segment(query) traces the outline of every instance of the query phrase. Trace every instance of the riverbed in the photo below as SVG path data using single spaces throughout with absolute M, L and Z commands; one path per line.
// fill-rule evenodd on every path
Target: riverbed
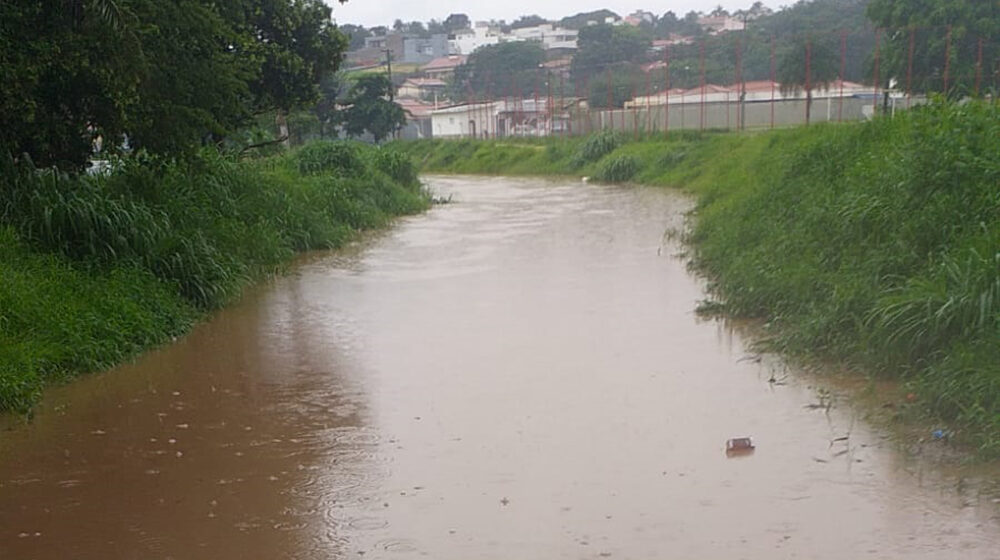
M 666 189 L 591 185 L 565 180 L 427 177 L 436 197 L 452 200 L 340 252 L 309 256 L 286 275 L 249 291 L 241 302 L 212 316 L 189 335 L 124 366 L 49 390 L 33 421 L 0 433 L 0 559 L 127 558 L 436 558 L 440 559 L 771 558 L 996 558 L 1000 549 L 1000 501 L 990 469 L 943 468 L 901 447 L 821 379 L 749 350 L 749 341 L 724 322 L 699 318 L 694 309 L 705 296 L 705 282 L 690 273 L 670 232 L 681 228 L 692 201 Z M 753 452 L 726 455 L 727 438 L 752 436 Z

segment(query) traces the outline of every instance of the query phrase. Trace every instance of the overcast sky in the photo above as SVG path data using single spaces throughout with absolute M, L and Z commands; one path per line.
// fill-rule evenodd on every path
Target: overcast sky
M 345 5 L 332 0 L 325 0 L 333 7 L 335 20 L 340 24 L 358 24 L 368 27 L 382 25 L 391 26 L 396 19 L 425 22 L 431 19 L 444 20 L 450 13 L 465 13 L 473 21 L 496 19 L 512 21 L 523 15 L 537 14 L 547 19 L 559 19 L 565 16 L 606 8 L 624 17 L 635 10 L 640 9 L 659 15 L 673 10 L 679 17 L 690 11 L 709 12 L 719 4 L 730 11 L 749 7 L 755 0 L 649 0 L 645 1 L 633 0 L 495 0 L 480 1 L 460 0 L 349 0 Z M 763 4 L 774 9 L 794 2 L 794 0 L 763 0 Z

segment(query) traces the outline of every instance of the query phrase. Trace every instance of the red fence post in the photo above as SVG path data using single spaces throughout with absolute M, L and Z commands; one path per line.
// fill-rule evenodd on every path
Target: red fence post
M 610 66 L 607 69 L 607 102 L 608 110 L 610 114 L 610 118 L 611 130 L 614 131 L 614 104 L 612 86 L 612 74 Z
M 950 58 L 951 44 L 952 28 L 949 24 L 947 27 L 946 39 L 945 62 L 943 80 L 944 91 L 942 92 L 946 95 L 948 94 L 949 84 Z
M 651 76 L 652 68 L 646 73 L 646 108 L 644 129 L 647 136 L 651 130 L 651 115 L 650 108 L 651 86 Z
M 705 88 L 705 41 L 703 38 L 700 42 L 699 57 L 700 71 L 699 69 L 700 77 L 700 130 L 704 130 L 705 126 L 705 99 L 706 95 Z
M 980 95 L 980 89 L 982 72 L 983 52 L 983 40 L 980 36 L 978 40 L 977 57 L 975 82 L 975 95 L 978 99 Z
M 742 123 L 743 98 L 745 94 L 742 78 L 742 36 L 737 38 L 736 45 L 736 81 L 738 88 L 736 119 L 738 130 L 743 130 Z M 729 111 L 727 106 L 727 120 Z
M 907 108 L 910 108 L 912 99 L 912 76 L 915 41 L 915 28 L 911 26 L 909 36 L 908 54 L 907 73 L 906 91 L 907 99 Z
M 873 118 L 877 110 L 879 90 L 880 68 L 880 47 L 881 29 L 876 29 L 875 34 L 875 42 L 874 65 L 873 71 L 874 73 L 874 77 L 873 114 Z
M 666 45 L 664 57 L 665 59 L 665 79 L 664 114 L 665 112 L 664 121 L 664 133 L 669 134 L 669 98 L 670 82 L 669 45 Z
M 811 86 L 811 41 L 807 40 L 806 45 L 805 68 L 805 81 L 806 97 L 805 120 L 807 126 L 810 122 L 810 114 L 812 97 Z
M 633 104 L 632 109 L 633 122 L 634 132 L 634 139 L 638 141 L 638 116 L 637 109 L 635 101 L 636 93 L 636 87 L 633 82 L 632 89 L 632 100 Z
M 770 43 L 770 75 L 771 89 L 770 112 L 770 128 L 773 129 L 775 125 L 775 80 L 776 76 L 775 51 L 775 39 L 772 35 Z
M 841 30 L 841 62 L 839 74 L 839 81 L 838 116 L 838 122 L 842 122 L 843 111 L 844 87 L 844 81 L 846 66 L 846 31 Z

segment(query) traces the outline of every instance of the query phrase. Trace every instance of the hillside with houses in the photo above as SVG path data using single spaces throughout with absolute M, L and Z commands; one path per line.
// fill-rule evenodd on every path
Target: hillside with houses
M 742 10 L 656 14 L 642 9 L 623 16 L 608 10 L 582 13 L 551 21 L 530 14 L 513 21 L 475 21 L 465 14 L 452 14 L 445 19 L 406 23 L 398 20 L 390 27 L 340 26 L 352 39 L 344 64 L 345 84 L 355 75 L 386 73 L 394 86 L 394 101 L 405 111 L 407 124 L 396 136 L 406 138 L 568 134 L 602 128 L 657 130 L 667 128 L 738 128 L 788 125 L 811 120 L 867 119 L 880 108 L 871 98 L 885 94 L 872 85 L 870 53 L 877 37 L 863 14 L 868 0 L 812 0 L 774 11 L 757 2 Z M 884 104 L 913 103 L 916 99 L 893 92 Z

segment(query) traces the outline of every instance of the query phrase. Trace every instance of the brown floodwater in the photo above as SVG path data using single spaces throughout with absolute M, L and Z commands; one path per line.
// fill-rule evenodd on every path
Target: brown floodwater
M 0 432 L 0 559 L 225 559 L 432 558 L 449 559 L 716 558 L 720 559 L 999 558 L 1000 530 L 996 469 L 941 467 L 918 452 L 945 444 L 932 440 L 904 449 L 833 394 L 833 407 L 818 380 L 768 356 L 756 359 L 741 336 L 721 322 L 701 320 L 693 313 L 705 284 L 690 274 L 665 231 L 680 226 L 691 201 L 671 191 L 539 180 L 428 177 L 435 194 L 453 200 L 344 252 L 311 256 L 286 276 L 251 291 L 240 303 L 215 314 L 189 335 L 128 365 L 48 391 L 34 421 Z M 727 458 L 726 439 L 752 435 L 756 452 Z

